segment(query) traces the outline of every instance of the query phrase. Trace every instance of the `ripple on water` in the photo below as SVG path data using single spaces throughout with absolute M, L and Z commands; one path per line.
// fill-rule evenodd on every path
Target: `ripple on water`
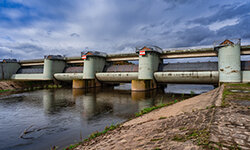
M 28 150 L 34 149 L 38 150 L 47 149 L 54 145 L 59 146 L 61 150 L 63 147 L 76 142 L 80 140 L 80 134 L 83 139 L 93 132 L 102 130 L 107 126 L 121 122 L 126 120 L 137 112 L 146 107 L 151 107 L 160 103 L 167 103 L 176 99 L 181 99 L 185 98 L 178 94 L 173 96 L 165 93 L 162 91 L 143 92 L 137 93 L 131 93 L 130 90 L 123 90 L 131 86 L 124 85 L 122 90 L 118 88 L 118 90 L 109 88 L 99 89 L 98 88 L 86 91 L 83 90 L 63 89 L 39 90 L 16 94 L 0 98 L 0 143 L 0 149 L 9 149 L 16 150 L 23 149 Z M 25 135 L 26 139 L 19 138 L 20 134 L 32 124 L 37 131 Z M 174 86 L 174 92 L 178 89 L 190 93 L 190 87 L 186 86 Z M 195 92 L 196 87 L 192 86 Z M 202 91 L 207 89 L 202 88 Z M 207 91 L 211 90 L 209 87 Z

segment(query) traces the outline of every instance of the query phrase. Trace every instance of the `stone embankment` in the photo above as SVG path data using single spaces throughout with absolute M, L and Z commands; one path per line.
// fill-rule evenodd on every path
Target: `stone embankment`
M 0 81 L 0 90 L 4 91 L 5 90 L 12 90 L 21 89 L 23 86 L 22 82 L 17 82 L 11 81 L 5 80 L 7 81 Z
M 0 95 L 10 94 L 14 92 L 27 90 L 38 89 L 51 87 L 56 85 L 51 81 L 19 81 L 7 80 L 3 80 L 1 81 L 0 82 Z M 57 84 L 56 86 L 58 86 Z
M 94 149 L 156 149 L 224 149 L 250 149 L 250 107 L 249 103 L 250 91 L 250 84 L 244 84 L 242 85 L 230 85 L 222 86 L 209 92 L 200 95 L 175 104 L 167 107 L 162 108 L 126 122 L 116 129 L 108 132 L 108 133 L 83 143 L 75 149 L 77 150 Z

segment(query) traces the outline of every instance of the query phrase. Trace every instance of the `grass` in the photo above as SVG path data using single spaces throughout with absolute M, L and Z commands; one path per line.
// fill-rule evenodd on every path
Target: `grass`
M 227 83 L 224 85 L 228 86 L 228 85 L 232 86 L 241 87 L 250 87 L 250 83 Z
M 234 94 L 228 90 L 226 85 L 225 88 L 223 92 L 222 99 L 221 107 L 222 105 L 222 107 L 226 107 L 230 105 L 229 104 L 226 100 L 226 97 L 229 95 Z
M 223 143 L 217 142 L 210 142 L 212 143 L 207 146 L 209 149 L 221 150 L 223 148 L 233 150 L 241 150 L 240 146 L 235 143 L 232 143 L 232 146 L 226 145 L 221 144 Z M 212 144 L 214 145 L 211 145 Z
M 181 127 L 178 129 L 182 131 L 183 130 L 187 130 L 187 128 L 185 127 Z
M 194 91 L 190 91 L 190 95 L 193 96 L 195 95 L 195 92 Z
M 206 109 L 209 109 L 217 107 L 214 105 L 210 105 L 212 106 L 207 106 Z
M 227 83 L 223 85 L 225 85 L 225 86 L 222 97 L 222 101 L 221 105 L 222 107 L 226 107 L 229 106 L 229 102 L 227 101 L 227 97 L 231 95 L 237 96 L 237 93 L 234 93 L 229 90 L 249 90 L 245 88 L 249 88 L 250 87 L 250 83 Z M 237 99 L 244 100 L 249 100 L 249 98 L 247 97 L 239 97 L 241 96 L 237 97 Z
M 183 92 L 181 95 L 182 99 L 185 95 Z
M 166 119 L 168 117 L 160 117 L 159 120 Z
M 210 136 L 208 129 L 196 130 L 198 129 L 190 129 L 186 134 L 182 135 L 178 134 L 173 137 L 172 140 L 182 142 L 184 142 L 188 140 L 193 140 L 197 145 L 201 145 L 206 146 L 209 144 L 209 134 Z
M 180 101 L 181 100 L 175 100 L 175 101 L 164 104 L 162 104 L 151 107 L 146 108 L 137 113 L 135 113 L 135 117 L 138 117 L 148 113 L 156 109 L 157 109 L 167 106 L 174 104 Z
M 186 141 L 185 136 L 178 134 L 176 134 L 172 139 L 173 141 L 184 142 Z
M 154 141 L 152 142 L 162 140 L 164 138 L 155 138 L 157 139 L 152 139 L 149 141 Z
M 81 145 L 81 141 L 80 143 L 73 144 L 64 149 L 65 150 L 71 150 L 75 148 L 80 145 Z
M 111 131 L 115 129 L 120 126 L 120 124 L 114 125 L 113 124 L 110 126 L 105 127 L 105 129 L 103 131 L 99 132 L 97 131 L 91 134 L 90 134 L 88 138 L 84 139 L 84 141 L 88 141 L 102 135 L 108 132 L 109 131 Z
M 0 93 L 5 92 L 12 91 L 14 91 L 10 89 L 6 89 L 4 90 L 0 90 Z
M 49 85 L 45 85 L 41 87 L 42 86 L 32 87 L 24 88 L 23 91 L 29 91 L 43 89 L 51 89 L 62 88 L 62 85 L 50 84 Z
M 54 84 L 52 85 L 48 85 L 47 88 L 50 89 L 57 88 L 61 88 L 62 86 L 63 85 L 58 85 Z
M 110 126 L 105 127 L 105 128 L 104 130 L 100 132 L 98 131 L 94 132 L 91 134 L 90 134 L 88 138 L 84 139 L 85 142 L 89 141 L 97 137 L 105 134 L 109 131 L 111 131 L 119 127 L 121 125 L 119 124 L 115 125 L 111 124 Z M 64 150 L 71 150 L 82 144 L 82 142 L 78 142 L 80 143 L 73 144 L 65 148 Z

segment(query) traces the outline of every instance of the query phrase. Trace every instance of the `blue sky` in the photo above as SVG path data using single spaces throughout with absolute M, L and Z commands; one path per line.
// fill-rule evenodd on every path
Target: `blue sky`
M 50 54 L 59 54 L 69 56 L 79 56 L 81 51 L 86 47 L 92 50 L 96 50 L 109 53 L 134 52 L 134 47 L 145 45 L 156 45 L 162 48 L 187 47 L 198 46 L 212 46 L 214 41 L 221 41 L 227 38 L 242 38 L 242 44 L 250 44 L 250 0 L 0 0 L 0 59 L 13 57 L 19 59 L 41 58 L 45 55 Z

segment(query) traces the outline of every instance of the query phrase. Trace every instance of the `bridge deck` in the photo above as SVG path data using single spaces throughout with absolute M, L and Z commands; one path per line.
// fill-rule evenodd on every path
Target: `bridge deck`
M 215 57 L 217 56 L 217 52 L 213 49 L 215 48 L 201 48 L 199 49 L 182 49 L 164 50 L 160 57 L 160 58 L 165 59 L 188 58 L 203 57 Z M 139 59 L 138 54 L 134 53 L 126 53 L 122 54 L 108 54 L 106 60 L 111 62 L 114 61 L 126 61 L 124 60 L 131 61 L 137 60 Z M 36 59 L 32 60 L 21 60 L 20 62 L 21 66 L 26 66 L 43 65 L 44 61 L 43 59 Z M 82 61 L 81 57 L 67 57 L 69 58 L 65 58 L 66 62 L 70 64 L 79 63 L 83 63 L 83 59 Z M 247 46 L 241 46 L 241 55 L 250 55 L 250 45 L 245 45 Z

